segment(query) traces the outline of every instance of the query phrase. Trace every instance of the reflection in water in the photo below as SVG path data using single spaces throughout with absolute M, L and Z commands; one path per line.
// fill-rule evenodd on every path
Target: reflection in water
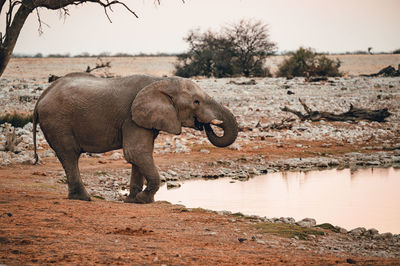
M 292 217 L 297 220 L 307 217 L 315 218 L 318 223 L 328 222 L 349 229 L 361 226 L 368 228 L 375 228 L 382 232 L 400 233 L 400 170 L 391 168 L 378 168 L 374 169 L 363 169 L 355 171 L 346 170 L 333 170 L 301 172 L 276 173 L 255 177 L 245 182 L 230 183 L 231 179 L 227 178 L 212 180 L 195 180 L 183 182 L 181 189 L 167 190 L 164 185 L 156 195 L 156 200 L 165 200 L 175 203 L 183 204 L 188 207 L 200 207 L 213 210 L 226 210 L 269 217 Z

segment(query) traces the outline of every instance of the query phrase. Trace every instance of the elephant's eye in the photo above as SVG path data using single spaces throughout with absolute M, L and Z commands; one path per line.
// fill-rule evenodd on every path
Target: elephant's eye
M 194 100 L 194 102 L 192 102 L 196 105 L 199 105 L 200 103 L 200 101 L 198 100 Z

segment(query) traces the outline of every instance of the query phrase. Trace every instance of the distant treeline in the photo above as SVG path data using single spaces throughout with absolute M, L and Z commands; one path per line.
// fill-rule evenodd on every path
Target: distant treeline
M 149 54 L 145 53 L 134 54 L 124 53 L 116 53 L 112 54 L 108 52 L 104 52 L 97 54 L 92 54 L 86 52 L 76 55 L 72 55 L 68 53 L 62 54 L 53 54 L 43 55 L 42 53 L 38 53 L 33 55 L 25 54 L 20 54 L 16 53 L 11 56 L 17 58 L 68 58 L 93 57 L 97 58 L 98 57 L 158 57 L 177 56 L 180 54 L 176 53 L 154 53 Z M 348 51 L 343 53 L 317 52 L 318 55 L 344 55 L 342 54 L 351 55 L 370 54 L 368 51 L 358 50 L 353 52 Z M 400 48 L 390 52 L 372 52 L 372 54 L 400 54 Z M 294 51 L 283 51 L 276 54 L 279 55 L 288 55 L 294 53 Z
M 325 52 L 318 52 L 315 54 L 322 55 L 355 55 L 374 54 L 400 54 L 400 48 L 390 52 L 378 52 L 359 50 L 353 51 L 339 52 L 335 53 Z M 296 51 L 284 51 L 279 53 L 282 55 L 286 55 L 294 53 Z
M 173 56 L 177 56 L 177 54 L 171 53 L 157 53 L 153 54 L 141 53 L 137 54 L 121 53 L 115 53 L 113 54 L 108 52 L 104 52 L 97 54 L 91 54 L 87 52 L 85 52 L 80 54 L 74 55 L 69 54 L 71 53 L 59 54 L 53 54 L 43 55 L 42 53 L 38 53 L 33 55 L 29 54 L 22 54 L 14 53 L 11 57 L 18 58 L 73 58 L 92 57 L 96 57 L 94 58 L 101 57 L 158 57 Z

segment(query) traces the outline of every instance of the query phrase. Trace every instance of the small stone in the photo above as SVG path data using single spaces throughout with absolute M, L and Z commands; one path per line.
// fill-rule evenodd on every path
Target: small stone
M 123 158 L 122 154 L 118 153 L 120 152 L 115 152 L 111 155 L 110 155 L 109 159 L 112 160 L 118 160 Z
M 209 150 L 205 149 L 201 149 L 200 152 L 203 153 L 208 154 L 211 152 Z
M 239 144 L 235 143 L 231 145 L 230 144 L 229 149 L 233 150 L 237 150 L 240 151 L 241 150 L 241 146 Z
M 177 176 L 177 173 L 174 171 L 170 169 L 168 170 L 168 174 L 169 174 L 173 176 Z

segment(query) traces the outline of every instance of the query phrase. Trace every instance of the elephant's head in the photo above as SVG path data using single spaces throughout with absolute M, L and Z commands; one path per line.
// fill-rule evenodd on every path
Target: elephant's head
M 208 138 L 212 144 L 218 147 L 226 147 L 234 142 L 238 133 L 238 128 L 236 120 L 232 113 L 226 108 L 218 103 L 193 82 L 187 79 L 179 78 L 170 78 L 164 80 L 158 81 L 151 84 L 142 89 L 137 95 L 132 104 L 131 111 L 133 121 L 138 125 L 145 128 L 160 130 L 175 134 L 180 134 L 182 126 L 194 128 L 200 130 L 205 129 Z M 216 135 L 211 127 L 212 124 L 223 129 L 223 136 Z

